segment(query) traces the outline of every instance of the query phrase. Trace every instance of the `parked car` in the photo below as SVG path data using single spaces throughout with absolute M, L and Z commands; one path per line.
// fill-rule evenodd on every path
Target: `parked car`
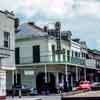
M 76 87 L 76 90 L 83 90 L 88 89 L 86 90 L 91 90 L 91 85 L 90 81 L 82 81 L 80 82 L 78 87 Z
M 8 96 L 13 94 L 14 89 L 15 91 L 15 95 L 18 96 L 19 94 L 19 88 L 21 90 L 21 94 L 25 96 L 28 95 L 33 95 L 34 93 L 34 89 L 31 87 L 27 85 L 16 85 L 16 86 L 11 89 L 12 90 L 7 90 L 7 94 Z
M 92 90 L 100 90 L 100 82 L 94 82 L 93 84 L 92 82 L 91 89 Z

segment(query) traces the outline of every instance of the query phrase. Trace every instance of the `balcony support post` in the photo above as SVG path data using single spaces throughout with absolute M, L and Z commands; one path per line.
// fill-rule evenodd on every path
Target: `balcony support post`
M 48 86 L 47 81 L 48 83 L 47 74 L 47 65 L 45 63 L 45 87 L 44 85 L 45 95 L 49 94 L 48 93 Z
M 86 80 L 86 68 L 84 68 L 84 80 Z
M 78 78 L 78 67 L 76 65 L 76 81 L 77 83 L 79 79 Z
M 59 72 L 56 72 L 56 86 L 58 86 L 59 80 L 59 76 L 58 78 Z
M 69 86 L 68 83 L 68 72 L 67 63 L 65 66 L 65 77 L 67 85 L 67 88 Z
M 16 80 L 16 83 L 14 84 L 17 84 L 17 70 L 16 68 L 15 74 L 16 78 L 15 76 Z
M 58 77 L 59 73 L 60 72 L 56 72 L 56 83 L 57 93 L 59 93 L 59 75 Z
M 15 70 L 12 70 L 12 87 L 14 84 L 14 76 Z
M 47 65 L 45 63 L 45 83 L 47 83 Z

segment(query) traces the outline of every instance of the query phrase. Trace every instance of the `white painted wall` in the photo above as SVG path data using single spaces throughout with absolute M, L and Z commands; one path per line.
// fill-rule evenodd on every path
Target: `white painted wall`
M 80 52 L 80 44 L 73 41 L 71 41 L 71 50 L 75 51 Z
M 56 41 L 53 37 L 52 39 L 49 39 L 48 42 L 48 51 L 50 52 L 48 52 L 50 56 L 49 59 L 49 61 L 52 61 L 52 45 L 55 45 L 55 49 L 57 50 L 57 46 Z M 61 44 L 61 48 L 64 49 L 65 49 L 65 50 L 66 62 L 67 60 L 67 49 L 68 51 L 70 47 L 69 46 L 67 41 L 63 41 L 62 39 Z M 56 55 L 55 60 L 58 61 L 58 57 L 56 53 Z M 61 53 L 61 61 L 63 61 L 63 55 Z
M 36 45 L 40 45 L 40 60 L 41 62 L 48 61 L 48 40 L 47 39 L 35 40 L 29 39 L 31 40 L 27 40 L 17 41 L 16 43 L 16 47 L 19 47 L 20 49 L 20 60 L 21 58 L 20 63 L 28 63 L 26 62 L 32 63 L 33 59 L 32 57 L 33 55 L 33 48 L 32 47 Z
M 3 48 L 4 48 L 4 49 L 2 49 L 3 51 L 0 51 L 1 52 L 3 52 L 4 51 L 5 54 L 7 54 L 7 51 L 10 56 L 4 56 L 3 54 L 4 58 L 1 58 L 0 57 L 1 63 L 0 64 L 1 70 L 3 70 L 5 74 L 5 82 L 4 86 L 5 84 L 4 88 L 7 89 L 5 88 L 10 89 L 11 89 L 12 85 L 12 70 L 16 69 L 15 68 L 15 31 L 14 24 L 15 26 L 14 22 L 15 24 L 14 20 L 14 16 L 10 16 L 12 18 L 8 18 L 9 15 L 7 14 L 1 13 L 0 11 L 0 48 Z M 7 49 L 6 52 L 4 46 L 4 33 L 5 31 L 10 33 L 10 48 L 6 48 Z M 0 97 L 2 94 L 2 96 L 6 94 L 6 90 L 4 94 L 3 91 L 5 91 L 1 89 L 1 85 L 0 87 Z M 0 80 L 0 84 L 2 81 L 3 80 Z M 1 57 L 1 54 L 0 56 Z
M 15 46 L 15 34 L 14 30 L 15 32 L 14 23 L 14 19 L 11 19 L 7 17 L 8 16 L 2 13 L 0 13 L 0 48 L 4 48 L 4 31 L 10 32 L 10 48 L 7 48 L 11 50 L 10 52 L 10 56 L 6 58 L 2 59 L 1 60 L 1 65 L 3 65 L 2 68 L 6 70 L 7 69 L 11 69 L 9 70 L 14 69 L 15 69 L 15 52 L 14 54 Z

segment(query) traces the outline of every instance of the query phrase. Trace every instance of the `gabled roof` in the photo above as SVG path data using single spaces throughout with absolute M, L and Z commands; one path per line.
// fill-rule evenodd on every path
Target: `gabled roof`
M 21 24 L 17 29 L 16 34 L 16 39 L 27 37 L 33 37 L 46 36 L 48 35 L 48 33 L 43 31 L 43 29 L 33 24 L 34 25 L 27 23 L 23 23 L 25 24 Z

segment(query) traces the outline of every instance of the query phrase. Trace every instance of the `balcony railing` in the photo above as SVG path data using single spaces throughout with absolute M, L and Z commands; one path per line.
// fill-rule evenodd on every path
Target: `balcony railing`
M 6 57 L 10 56 L 10 51 L 12 50 L 5 48 L 1 48 L 0 46 L 0 57 Z
M 68 57 L 68 56 L 63 59 L 63 56 L 60 60 L 60 61 L 56 58 L 58 57 L 48 56 L 40 56 L 40 61 L 38 58 L 35 63 L 34 59 L 33 61 L 33 57 L 24 57 L 16 58 L 16 64 L 27 64 L 40 63 L 50 63 L 54 64 L 57 63 L 62 64 L 62 63 L 66 64 L 67 63 L 74 64 L 85 65 L 85 60 L 80 58 L 75 58 L 77 57 L 73 58 L 74 57 Z M 55 58 L 55 59 L 54 60 L 54 58 Z M 66 58 L 67 58 L 67 59 L 66 60 Z
M 85 60 L 83 59 L 77 58 L 73 57 L 75 58 L 72 57 L 71 59 L 71 63 L 75 64 L 84 65 L 85 65 Z
M 92 59 L 87 59 L 86 62 L 86 66 L 89 68 L 96 68 L 96 60 Z

